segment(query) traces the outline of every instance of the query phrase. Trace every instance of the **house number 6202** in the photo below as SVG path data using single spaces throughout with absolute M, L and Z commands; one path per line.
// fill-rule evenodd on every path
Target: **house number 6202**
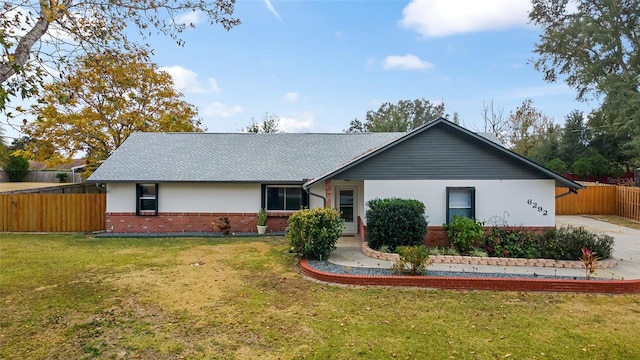
M 531 206 L 532 208 L 537 210 L 538 212 L 542 213 L 543 216 L 547 216 L 548 214 L 548 210 L 544 209 L 543 207 L 538 205 L 539 204 L 531 199 L 527 199 L 527 204 Z

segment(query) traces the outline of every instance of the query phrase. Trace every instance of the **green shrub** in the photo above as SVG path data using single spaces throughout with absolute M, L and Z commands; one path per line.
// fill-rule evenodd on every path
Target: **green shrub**
M 420 245 L 418 246 L 400 246 L 396 248 L 399 258 L 398 262 L 392 266 L 392 270 L 396 271 L 399 273 L 406 271 L 413 275 L 419 274 L 425 270 L 427 266 L 431 264 L 432 260 L 429 258 L 429 254 L 425 246 Z
M 576 227 L 568 225 L 546 232 L 541 238 L 538 246 L 541 257 L 562 260 L 577 260 L 582 259 L 582 249 L 585 248 L 596 253 L 599 258 L 604 259 L 609 258 L 612 252 L 614 241 L 613 237 L 605 234 L 595 233 L 587 230 L 583 227 Z
M 444 224 L 445 231 L 450 242 L 459 252 L 467 252 L 473 249 L 474 245 L 483 238 L 484 232 L 484 227 L 482 223 L 470 218 L 456 215 L 449 224 Z
M 9 178 L 9 182 L 19 182 L 23 180 L 27 173 L 29 169 L 29 164 L 28 160 L 21 156 L 10 156 L 5 170 Z
M 317 208 L 313 209 L 304 209 L 297 212 L 289 217 L 289 224 L 286 230 L 289 241 L 291 246 L 298 255 L 304 258 L 315 260 L 326 260 L 335 248 L 335 245 L 343 230 L 344 222 L 338 210 L 327 208 Z
M 559 174 L 562 174 L 566 172 L 568 168 L 565 162 L 560 159 L 560 158 L 557 157 L 552 159 L 544 165 L 548 168 L 548 169 L 555 172 Z
M 538 246 L 540 236 L 534 233 L 518 230 L 505 229 L 498 227 L 494 227 L 484 236 L 484 242 L 485 248 L 489 256 L 496 257 L 523 258 L 535 258 L 539 257 Z
M 262 208 L 261 208 L 257 214 L 257 225 L 260 226 L 265 226 L 267 225 L 268 215 L 266 209 Z
M 394 251 L 398 246 L 414 246 L 423 244 L 427 229 L 427 221 L 425 217 L 425 207 L 423 203 L 417 200 L 393 198 L 387 199 L 374 199 L 367 202 L 368 209 L 366 213 L 367 225 L 367 233 L 369 245 L 372 249 L 379 249 L 384 244 Z

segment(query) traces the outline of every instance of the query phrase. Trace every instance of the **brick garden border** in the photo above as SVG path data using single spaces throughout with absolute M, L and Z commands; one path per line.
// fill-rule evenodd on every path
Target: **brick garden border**
M 640 279 L 628 280 L 572 280 L 550 279 L 506 278 L 451 277 L 429 276 L 410 276 L 404 275 L 382 276 L 342 274 L 324 272 L 311 267 L 304 258 L 299 264 L 300 271 L 308 277 L 325 282 L 349 285 L 366 286 L 395 286 L 465 290 L 519 291 L 554 292 L 604 293 L 613 294 L 640 293 Z

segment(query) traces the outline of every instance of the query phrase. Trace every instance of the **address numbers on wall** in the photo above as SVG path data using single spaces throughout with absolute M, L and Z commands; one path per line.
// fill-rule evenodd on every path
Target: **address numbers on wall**
M 532 208 L 536 210 L 544 216 L 547 216 L 548 214 L 548 210 L 543 208 L 542 206 L 538 205 L 539 204 L 531 199 L 527 199 L 527 204 L 531 206 Z

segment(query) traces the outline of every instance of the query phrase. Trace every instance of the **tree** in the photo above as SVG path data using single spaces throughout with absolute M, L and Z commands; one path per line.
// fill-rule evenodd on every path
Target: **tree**
M 572 166 L 572 172 L 577 175 L 584 177 L 589 176 L 597 178 L 604 175 L 608 174 L 610 170 L 609 162 L 600 154 L 596 152 L 589 154 L 591 155 L 581 157 L 576 160 Z
M 608 137 L 619 138 L 626 133 L 629 137 L 622 146 L 628 149 L 634 154 L 640 154 L 640 35 L 637 31 L 640 27 L 640 0 L 532 0 L 533 6 L 529 14 L 531 22 L 542 27 L 544 31 L 534 49 L 537 57 L 534 61 L 534 68 L 543 72 L 545 81 L 555 82 L 560 76 L 564 77 L 567 84 L 577 90 L 577 99 L 584 100 L 589 94 L 604 98 L 598 111 L 599 126 L 607 126 Z
M 280 132 L 279 125 L 279 117 L 274 114 L 264 113 L 262 117 L 261 122 L 256 121 L 254 117 L 251 118 L 251 124 L 241 130 L 242 132 L 255 133 L 276 133 Z
M 369 110 L 366 115 L 364 123 L 357 119 L 352 120 L 349 127 L 345 132 L 407 132 L 436 119 L 443 116 L 446 107 L 442 103 L 437 105 L 433 104 L 424 98 L 412 100 L 400 100 L 396 105 L 388 102 L 382 104 L 377 111 Z M 454 113 L 454 118 L 458 117 Z
M 550 119 L 535 108 L 531 99 L 525 99 L 520 107 L 517 108 L 515 112 L 510 113 L 508 123 L 508 132 L 507 139 L 510 146 L 513 151 L 527 157 L 531 156 L 536 144 L 548 130 L 552 123 Z
M 587 125 L 584 121 L 584 117 L 582 111 L 575 110 L 566 116 L 564 128 L 562 132 L 560 158 L 566 163 L 572 164 L 579 158 L 585 155 L 588 146 L 590 141 L 590 131 Z
M 509 123 L 507 121 L 504 117 L 504 107 L 495 108 L 493 98 L 489 104 L 483 103 L 483 110 L 482 115 L 484 122 L 484 131 L 495 135 L 498 140 L 503 144 L 505 144 L 507 139 L 508 127 Z
M 76 56 L 83 56 L 88 53 L 119 52 L 121 48 L 129 51 L 145 48 L 127 37 L 134 34 L 130 28 L 135 27 L 143 40 L 155 33 L 171 37 L 180 45 L 184 43 L 179 34 L 195 24 L 180 22 L 178 16 L 188 12 L 196 12 L 205 16 L 211 24 L 220 24 L 227 30 L 239 24 L 239 20 L 232 17 L 235 0 L 103 0 L 91 1 L 69 0 L 9 0 L 4 2 L 0 14 L 0 45 L 2 49 L 2 59 L 0 63 L 0 110 L 4 110 L 9 98 L 19 94 L 22 98 L 36 95 L 47 66 L 59 70 L 73 62 Z
M 536 136 L 533 141 L 531 149 L 527 152 L 526 156 L 530 159 L 540 164 L 545 164 L 555 158 L 559 157 L 561 153 L 561 140 L 562 128 L 558 125 L 554 124 L 550 124 L 544 133 Z
M 565 162 L 561 159 L 557 157 L 556 157 L 546 163 L 545 166 L 546 168 L 559 174 L 565 174 L 567 170 L 567 166 Z
M 9 178 L 9 182 L 19 182 L 23 180 L 29 169 L 29 161 L 23 157 L 19 155 L 10 155 L 5 170 Z
M 181 94 L 174 90 L 171 76 L 167 73 L 158 71 L 157 66 L 140 60 L 135 54 L 107 54 L 89 55 L 80 59 L 72 73 L 57 83 L 45 85 L 43 95 L 33 109 L 38 119 L 22 127 L 22 131 L 31 139 L 20 153 L 30 158 L 45 160 L 52 164 L 68 160 L 77 155 L 86 155 L 88 174 L 115 149 L 120 146 L 131 133 L 138 131 L 154 132 L 165 131 L 200 131 L 201 122 L 196 117 L 196 109 L 181 99 Z

